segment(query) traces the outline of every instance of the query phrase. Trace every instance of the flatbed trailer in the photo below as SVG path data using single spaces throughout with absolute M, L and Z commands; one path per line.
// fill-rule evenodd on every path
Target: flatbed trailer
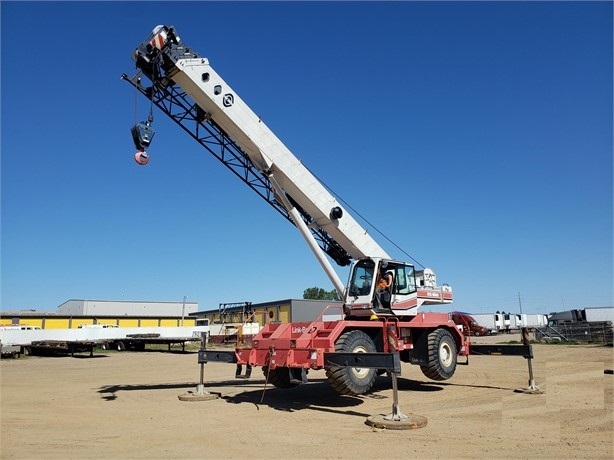
M 168 348 L 169 353 L 173 345 L 181 345 L 182 352 L 185 352 L 185 344 L 191 342 L 201 342 L 201 338 L 197 337 L 163 337 L 159 334 L 153 333 L 147 333 L 143 334 L 129 334 L 124 338 L 107 342 L 104 348 L 115 349 L 119 351 L 128 350 L 144 351 L 146 344 L 166 344 Z
M 78 341 L 56 340 L 48 340 L 46 341 L 33 341 L 28 347 L 30 353 L 34 355 L 41 354 L 69 354 L 73 357 L 75 353 L 89 352 L 89 356 L 92 358 L 94 347 L 101 344 L 99 341 Z
M 106 349 L 113 348 L 123 350 L 126 343 L 146 343 L 145 339 L 151 339 L 149 343 L 162 343 L 179 344 L 199 340 L 199 336 L 209 332 L 209 326 L 173 327 L 103 327 L 86 326 L 82 328 L 66 329 L 41 329 L 21 330 L 17 328 L 0 329 L 0 342 L 4 346 L 12 345 L 20 347 L 22 352 L 27 353 L 32 349 L 32 343 L 69 343 L 92 342 Z

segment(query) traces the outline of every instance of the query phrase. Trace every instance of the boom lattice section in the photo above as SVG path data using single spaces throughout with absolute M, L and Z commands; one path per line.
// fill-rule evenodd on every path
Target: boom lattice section
M 154 81 L 152 86 L 143 86 L 142 81 L 143 73 L 139 72 L 131 78 L 125 74 L 121 76 L 135 87 L 134 88 L 150 100 L 153 104 L 170 118 L 249 187 L 268 203 L 287 220 L 294 225 L 287 210 L 280 202 L 276 200 L 273 188 L 268 178 L 258 170 L 241 147 L 182 90 L 177 86 Z M 309 229 L 322 250 L 328 254 L 340 265 L 349 265 L 350 257 L 327 232 L 320 228 L 314 226 Z M 313 220 L 298 204 L 294 203 L 302 218 L 309 227 Z

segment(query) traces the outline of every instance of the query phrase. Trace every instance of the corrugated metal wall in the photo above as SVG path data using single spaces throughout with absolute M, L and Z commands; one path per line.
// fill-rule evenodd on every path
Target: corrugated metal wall
M 65 316 L 121 316 L 144 317 L 179 317 L 183 315 L 187 316 L 191 313 L 198 311 L 198 302 L 181 302 L 127 301 L 76 299 L 71 299 L 58 307 L 57 314 Z

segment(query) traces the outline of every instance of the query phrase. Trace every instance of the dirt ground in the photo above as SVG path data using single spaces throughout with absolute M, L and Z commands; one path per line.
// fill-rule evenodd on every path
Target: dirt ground
M 181 401 L 178 396 L 194 391 L 201 375 L 196 352 L 96 352 L 94 357 L 30 357 L 1 360 L 1 459 L 102 458 L 106 459 L 291 458 L 421 458 L 505 458 L 614 459 L 613 348 L 601 346 L 534 345 L 533 378 L 544 394 L 522 394 L 513 390 L 528 387 L 528 363 L 523 357 L 471 356 L 468 365 L 459 365 L 453 378 L 445 382 L 433 382 L 424 378 L 418 366 L 404 365 L 398 382 L 399 408 L 403 414 L 427 417 L 427 426 L 412 430 L 384 430 L 372 428 L 365 423 L 368 416 L 392 413 L 391 377 L 380 376 L 372 393 L 361 397 L 342 397 L 330 389 L 323 371 L 309 372 L 310 383 L 286 391 L 264 386 L 265 381 L 258 367 L 250 380 L 235 380 L 233 364 L 208 363 L 205 368 L 205 390 L 222 396 L 210 401 Z M 479 338 L 475 342 L 511 340 L 509 336 Z

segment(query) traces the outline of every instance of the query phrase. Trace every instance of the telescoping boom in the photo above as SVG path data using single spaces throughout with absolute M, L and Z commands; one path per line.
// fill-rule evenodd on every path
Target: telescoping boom
M 384 307 L 395 315 L 414 315 L 420 305 L 448 303 L 452 301 L 452 289 L 448 286 L 437 287 L 434 273 L 428 269 L 418 271 L 410 264 L 393 260 L 371 236 L 341 205 L 319 180 L 305 167 L 211 66 L 207 58 L 202 57 L 183 44 L 173 27 L 157 26 L 149 37 L 135 49 L 133 57 L 139 72 L 133 77 L 123 76 L 187 131 L 262 196 L 298 228 L 339 294 L 346 302 L 346 314 L 353 316 L 370 315 L 375 307 Z M 146 122 L 135 124 L 132 133 L 137 150 L 136 159 L 141 165 L 150 161 L 146 151 L 153 137 L 152 116 Z M 376 296 L 376 278 L 383 271 L 391 272 L 395 286 L 383 300 Z M 340 280 L 326 255 L 341 267 L 354 262 L 348 287 Z M 143 76 L 152 82 L 150 87 L 143 84 Z

